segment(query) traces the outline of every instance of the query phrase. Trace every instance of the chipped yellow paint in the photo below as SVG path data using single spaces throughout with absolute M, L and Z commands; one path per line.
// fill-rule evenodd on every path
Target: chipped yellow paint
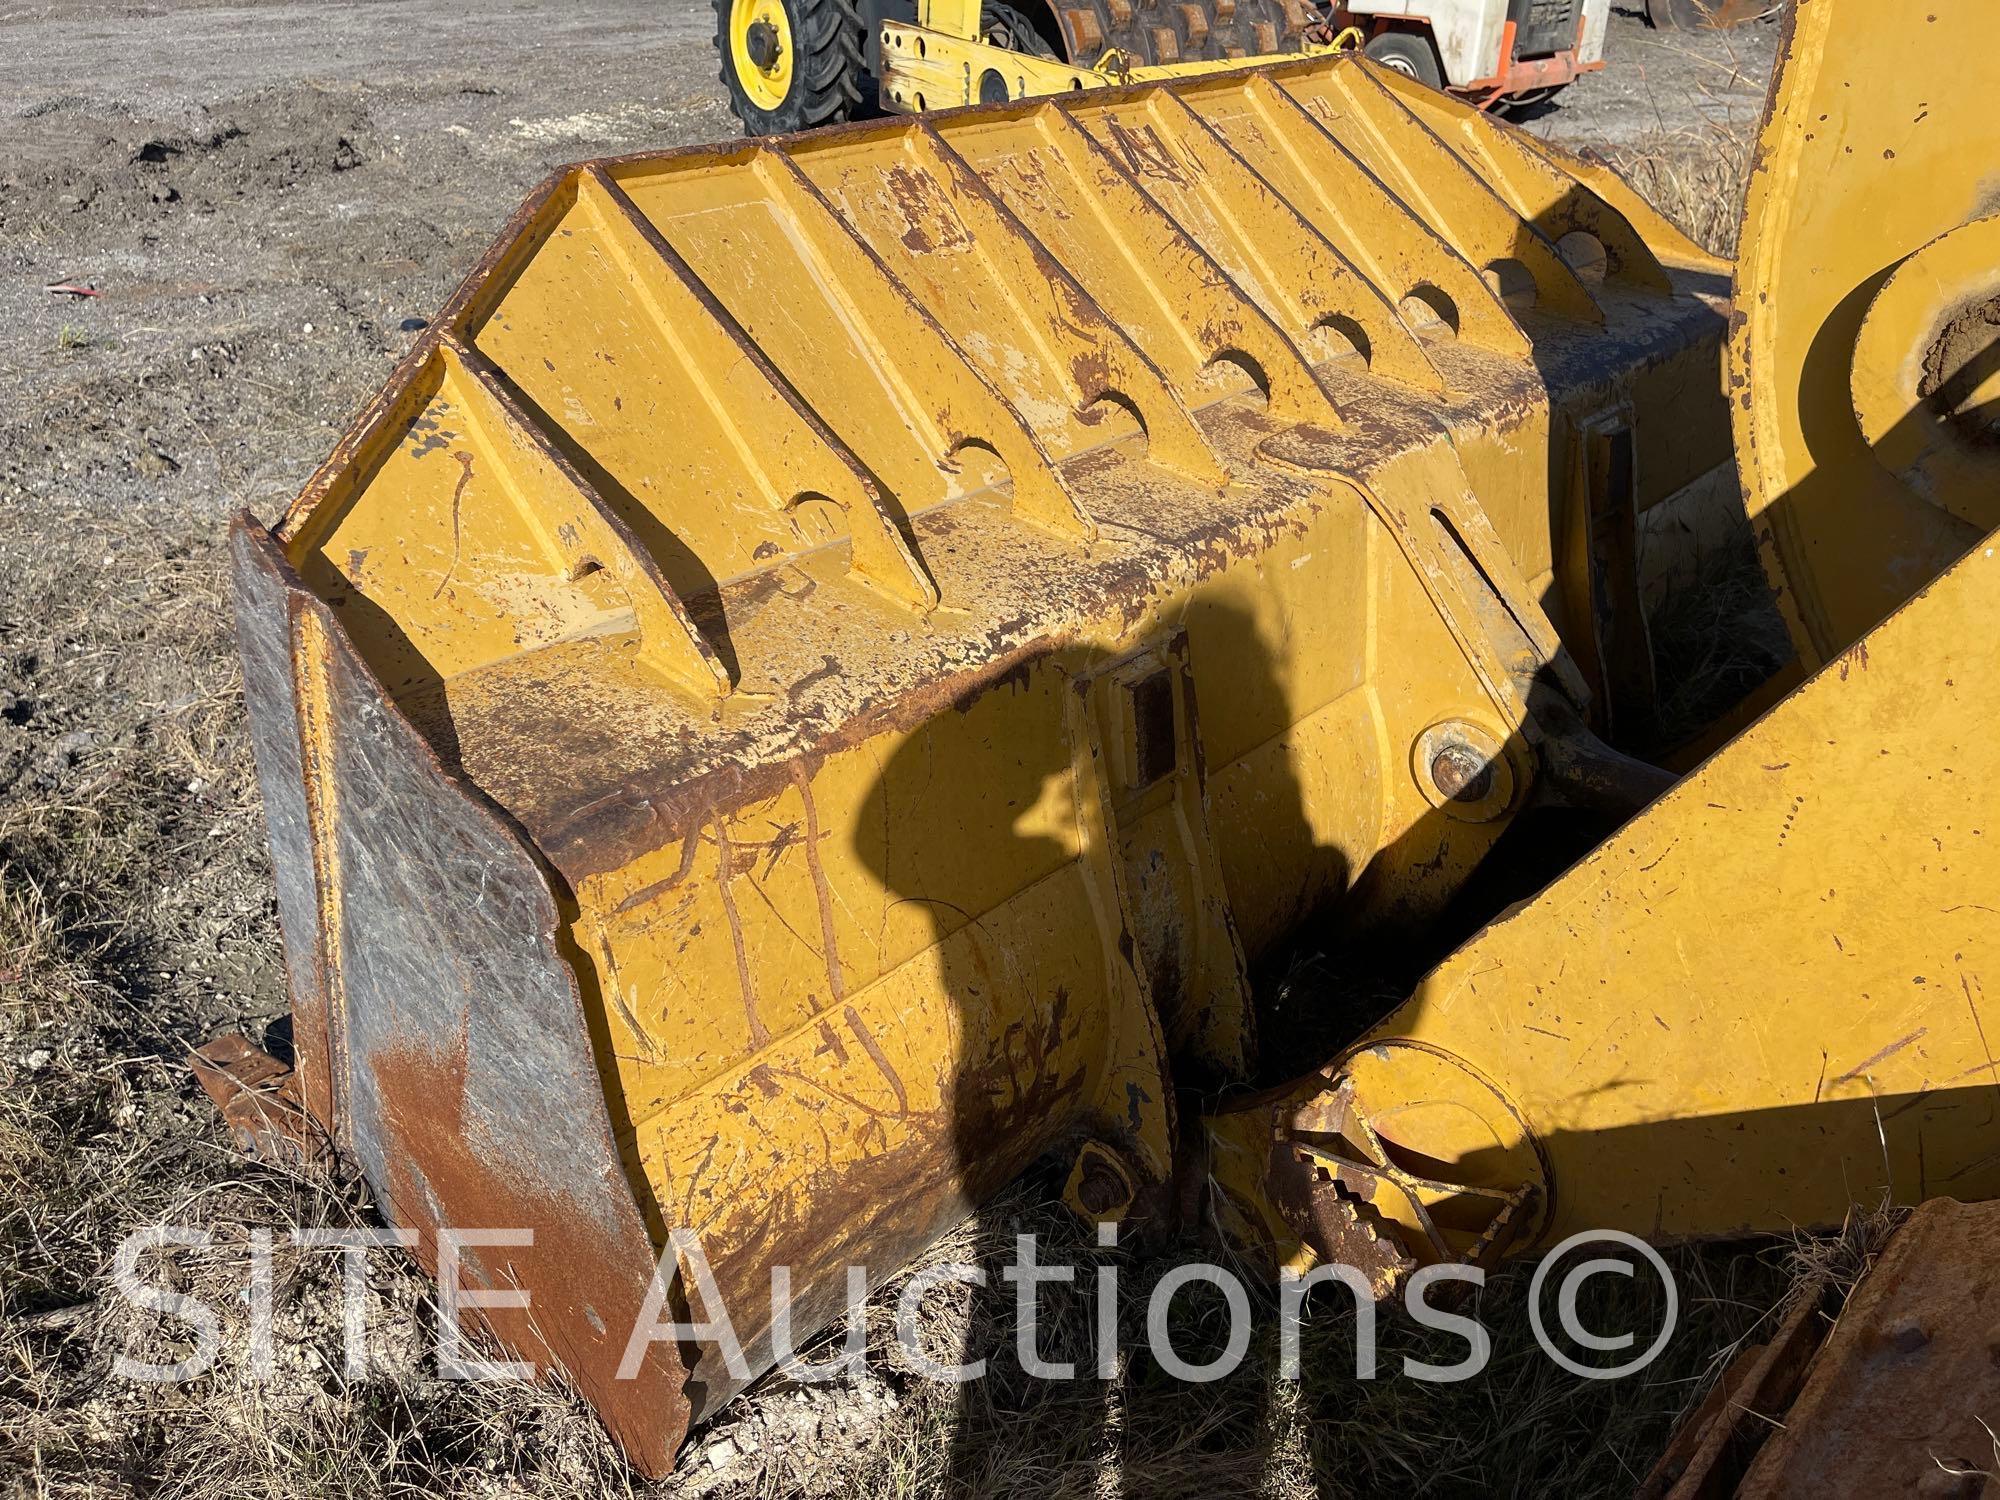
M 1245 973 L 1309 918 L 1328 916 L 1354 942 L 1422 926 L 1456 893 L 1585 732 L 1592 705 L 1560 632 L 1593 627 L 1555 588 L 1577 588 L 1573 433 L 1613 423 L 1645 456 L 1626 504 L 1644 507 L 1727 460 L 1724 412 L 1702 383 L 1722 336 L 1718 278 L 1564 168 L 1494 130 L 1408 109 L 1365 63 L 1344 59 L 964 114 L 596 162 L 560 174 L 532 201 L 277 529 L 287 559 L 463 794 L 497 806 L 546 871 L 627 1183 L 655 1238 L 695 1228 L 734 1307 L 763 1304 L 773 1262 L 792 1266 L 801 1332 L 837 1310 L 849 1260 L 887 1272 L 1037 1156 L 1089 1146 L 1138 1219 L 1173 1212 L 1180 1093 L 1242 1081 L 1258 1047 Z M 1456 804 L 1433 780 L 1433 746 L 1485 746 L 1497 791 Z M 1587 281 L 1556 248 L 1578 225 L 1593 226 L 1606 274 Z M 1499 251 L 1536 271 L 1534 304 L 1482 278 Z M 742 1384 L 706 1347 L 693 1371 L 711 1406 Z M 744 1314 L 753 1366 L 770 1359 L 765 1330 Z
M 2000 914 L 1988 897 L 2000 878 L 2000 828 L 1982 791 L 2000 782 L 2000 744 L 1988 730 L 2000 690 L 2000 655 L 1963 644 L 1990 639 L 2000 586 L 2000 538 L 1992 537 L 1525 907 L 1492 925 L 1425 980 L 1409 1002 L 1355 1049 L 1366 1107 L 1404 1152 L 1445 1165 L 1454 1181 L 1510 1186 L 1521 1168 L 1495 1149 L 1507 1117 L 1467 1080 L 1493 1079 L 1535 1139 L 1553 1188 L 1542 1244 L 1581 1230 L 1618 1229 L 1656 1239 L 1837 1226 L 1852 1205 L 2000 1195 L 2000 1083 L 1990 1039 L 2000 1034 Z M 1440 1052 L 1466 1071 L 1454 1086 L 1408 1044 Z
M 1747 211 L 1728 379 L 1748 509 L 1806 670 L 1783 673 L 1708 741 L 1722 747 L 1567 873 L 1467 941 L 1373 1032 L 1318 1071 L 1204 1120 L 1221 1224 L 1271 1262 L 1299 1267 L 1357 1247 L 1388 1282 L 1419 1261 L 1541 1249 L 1572 1234 L 1617 1230 L 1655 1240 L 1833 1227 L 1858 1205 L 2000 1195 L 2000 1090 L 1991 995 L 2000 966 L 2000 834 L 1987 817 L 2000 776 L 2000 657 L 1993 650 L 2000 585 L 2000 469 L 1991 437 L 1992 311 L 2000 301 L 2000 223 L 1990 215 L 1994 130 L 1978 80 L 1991 66 L 1973 7 L 1937 7 L 1896 57 L 1861 50 L 1870 12 L 1831 0 L 1799 0 L 1784 46 Z M 1564 159 L 1391 80 L 1386 87 L 1484 170 L 1510 207 L 1556 242 L 1586 227 L 1606 253 L 1600 281 L 1650 282 L 1652 266 L 1619 267 L 1629 235 L 1544 172 Z M 1615 494 L 1629 419 L 1610 407 L 1575 426 L 1576 491 Z M 1600 193 L 1659 257 L 1698 266 L 1615 188 Z M 1367 1207 L 1327 1230 L 1309 1211 L 1336 1191 Z M 1584 668 L 1602 682 L 1618 679 L 1617 661 L 1572 630 Z M 1321 93 L 1352 104 L 1360 88 L 1351 80 Z M 1558 546 L 1558 576 L 1584 561 Z
M 1849 65 L 1870 26 L 1865 9 L 1828 0 L 1802 0 L 1781 56 L 1747 194 L 1741 248 L 1744 295 L 1729 348 L 1729 383 L 1747 504 L 1803 663 L 1810 669 L 1831 659 L 1984 534 L 1992 516 L 1965 512 L 1966 485 L 1926 474 L 1916 459 L 1935 437 L 1949 450 L 1989 443 L 1981 414 L 1945 411 L 1929 396 L 1891 413 L 1876 395 L 1877 372 L 1938 359 L 1942 378 L 1961 372 L 1991 344 L 1951 338 L 1955 319 L 1995 295 L 1991 258 L 1974 249 L 1965 275 L 1899 277 L 1899 266 L 1994 210 L 1992 164 L 2000 158 L 2000 128 L 1979 82 L 1990 47 L 1991 16 L 1977 5 L 1940 5 L 1913 12 L 1907 45 L 1874 51 L 1867 68 Z M 1897 380 L 1915 397 L 1921 376 Z

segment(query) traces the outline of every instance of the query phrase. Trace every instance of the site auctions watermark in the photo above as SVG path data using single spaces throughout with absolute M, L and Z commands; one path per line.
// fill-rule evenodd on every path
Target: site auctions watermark
M 1669 1344 L 1679 1315 L 1678 1289 L 1668 1263 L 1646 1242 L 1619 1230 L 1574 1233 L 1545 1254 L 1528 1285 L 1528 1313 L 1534 1339 L 1546 1356 L 1576 1376 L 1599 1381 L 1628 1377 L 1649 1366 Z M 1042 1259 L 1036 1235 L 1022 1233 L 994 1279 L 984 1267 L 951 1262 L 919 1270 L 897 1292 L 894 1325 L 903 1365 L 923 1378 L 956 1384 L 984 1377 L 986 1357 L 945 1364 L 926 1353 L 920 1331 L 925 1298 L 952 1282 L 990 1292 L 1012 1287 L 1015 1356 L 1025 1374 L 1050 1381 L 1117 1378 L 1121 1352 L 1117 1264 L 1094 1266 L 1094 1358 L 1089 1365 L 1045 1358 L 1040 1334 L 1041 1288 L 1078 1280 L 1079 1266 Z M 1252 1343 L 1252 1296 L 1237 1273 L 1218 1264 L 1177 1263 L 1152 1285 L 1145 1304 L 1144 1347 L 1167 1375 L 1194 1384 L 1224 1379 L 1241 1366 Z M 624 1338 L 618 1379 L 637 1379 L 653 1344 L 695 1342 L 716 1349 L 733 1378 L 746 1381 L 756 1375 L 697 1234 L 677 1229 L 661 1257 L 642 1307 Z M 532 1362 L 482 1358 L 466 1338 L 463 1317 L 514 1308 L 532 1314 L 531 1289 L 464 1284 L 466 1253 L 533 1246 L 532 1229 L 441 1229 L 436 1240 L 439 1374 L 457 1380 L 532 1380 L 540 1373 Z M 192 1351 L 176 1362 L 154 1363 L 119 1355 L 114 1368 L 121 1377 L 148 1382 L 185 1382 L 208 1372 L 225 1352 L 224 1320 L 213 1305 L 149 1278 L 141 1263 L 174 1247 L 207 1248 L 213 1239 L 201 1228 L 154 1225 L 127 1236 L 114 1257 L 112 1282 L 132 1306 L 191 1329 Z M 1408 1274 L 1400 1289 L 1400 1309 L 1415 1325 L 1463 1340 L 1465 1357 L 1446 1364 L 1402 1356 L 1401 1375 L 1423 1382 L 1448 1383 L 1477 1378 L 1493 1356 L 1492 1335 L 1477 1318 L 1455 1309 L 1466 1297 L 1441 1287 L 1483 1288 L 1487 1272 L 1473 1265 L 1434 1264 Z M 790 1266 L 771 1269 L 769 1305 L 750 1326 L 768 1329 L 771 1364 L 795 1381 L 842 1381 L 858 1371 L 867 1349 L 868 1268 L 847 1266 L 845 1332 L 838 1353 L 808 1361 L 798 1353 Z M 1281 1273 L 1278 1286 L 1278 1376 L 1298 1380 L 1306 1299 L 1315 1288 L 1339 1283 L 1353 1295 L 1356 1379 L 1378 1378 L 1377 1328 L 1383 1307 L 1367 1275 L 1355 1266 L 1332 1263 Z M 419 1247 L 412 1230 L 343 1228 L 291 1230 L 292 1246 L 342 1255 L 344 1367 L 349 1379 L 366 1375 L 367 1256 L 378 1251 Z M 1642 1349 L 1639 1330 L 1602 1331 L 1585 1326 L 1579 1296 L 1593 1277 L 1655 1277 L 1660 1287 L 1658 1326 Z M 249 1374 L 268 1379 L 276 1369 L 273 1232 L 250 1233 L 244 1290 Z M 1222 1349 L 1194 1358 L 1175 1345 L 1175 1304 L 1198 1283 L 1215 1288 L 1228 1314 Z M 1572 1348 L 1607 1356 L 1637 1350 L 1621 1362 L 1587 1363 L 1568 1351 Z M 1101 1248 L 1116 1245 L 1114 1225 L 1097 1233 Z M 689 1318 L 675 1321 L 676 1287 Z

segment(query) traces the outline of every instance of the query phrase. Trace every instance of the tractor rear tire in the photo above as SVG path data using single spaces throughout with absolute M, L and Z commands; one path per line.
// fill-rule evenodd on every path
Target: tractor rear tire
M 997 0 L 987 0 L 982 7 L 980 27 L 981 39 L 988 44 L 1045 60 L 1060 61 L 1056 48 L 1040 32 L 1029 18 L 1019 11 Z
M 1535 117 L 1530 112 L 1555 100 L 1570 85 L 1566 83 L 1549 86 L 1504 98 L 1492 106 L 1492 113 L 1509 120 L 1515 120 Z
M 1388 32 L 1376 37 L 1366 44 L 1364 52 L 1370 59 L 1404 74 L 1433 89 L 1442 88 L 1442 71 L 1434 48 L 1427 38 L 1409 33 Z
M 1118 49 L 1133 65 L 1146 66 L 1206 61 L 1299 50 L 1307 30 L 1319 21 L 1319 11 L 1307 0 L 1234 0 L 1227 8 L 1211 3 L 1179 3 L 1175 0 L 1051 0 L 1055 24 L 1063 35 L 1059 50 L 1073 67 L 1091 68 L 1109 47 Z
M 713 0 L 721 80 L 747 136 L 791 133 L 868 114 L 876 88 L 866 69 L 866 30 L 851 0 Z

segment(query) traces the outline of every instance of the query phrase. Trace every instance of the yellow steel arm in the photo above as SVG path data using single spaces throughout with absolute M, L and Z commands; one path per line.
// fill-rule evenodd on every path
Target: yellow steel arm
M 1965 649 L 2000 632 L 2000 538 L 1991 538 L 1529 904 L 1490 926 L 1423 981 L 1409 1001 L 1340 1060 L 1277 1099 L 1213 1118 L 1228 1224 L 1254 1222 L 1268 1152 L 1334 1163 L 1418 1260 L 1427 1256 L 1415 1198 L 1364 1165 L 1371 1132 L 1394 1161 L 1428 1163 L 1426 1176 L 1456 1188 L 1423 1199 L 1454 1253 L 1468 1253 L 1504 1199 L 1471 1195 L 1532 1189 L 1513 1249 L 1535 1249 L 1584 1229 L 1618 1229 L 1656 1239 L 1835 1225 L 1854 1202 L 2000 1195 L 2000 876 L 2000 825 L 1990 792 L 2000 781 L 2000 652 Z M 1275 1232 L 1279 1259 L 1298 1262 L 1302 1243 Z

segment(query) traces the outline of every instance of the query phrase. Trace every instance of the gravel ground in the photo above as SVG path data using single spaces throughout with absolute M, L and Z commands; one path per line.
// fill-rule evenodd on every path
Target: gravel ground
M 1760 119 L 1780 27 L 1775 14 L 1728 31 L 1662 32 L 1653 30 L 1643 18 L 1643 8 L 1613 5 L 1607 37 L 1605 70 L 1580 80 L 1528 123 L 1535 133 L 1571 143 L 1630 143 L 1656 134 L 1676 136 L 1716 127 L 1752 131 Z
M 400 325 L 435 309 L 523 195 L 556 165 L 587 154 L 708 140 L 735 130 L 714 78 L 706 12 L 613 0 L 555 6 L 493 0 L 430 3 L 48 6 L 0 17 L 0 97 L 20 103 L 0 124 L 0 496 L 26 496 L 41 515 L 158 500 L 196 517 L 249 505 L 269 515 L 288 499 L 409 341 Z M 102 290 L 94 300 L 49 296 L 43 285 L 75 277 Z

